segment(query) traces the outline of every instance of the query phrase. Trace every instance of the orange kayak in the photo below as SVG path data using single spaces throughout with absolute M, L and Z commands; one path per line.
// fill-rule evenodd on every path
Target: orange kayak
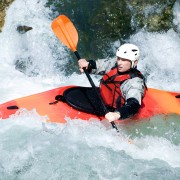
M 93 108 L 99 107 L 98 103 L 96 102 L 97 98 L 93 97 L 92 88 L 88 88 L 75 86 L 64 86 L 66 87 L 61 87 L 44 92 L 20 98 L 4 103 L 0 105 L 0 115 L 1 119 L 6 119 L 17 111 L 22 108 L 29 110 L 36 109 L 37 113 L 42 116 L 48 116 L 49 122 L 55 122 L 64 123 L 66 122 L 65 117 L 69 117 L 71 119 L 77 119 L 88 120 L 92 118 L 103 120 L 104 118 L 101 113 L 96 112 Z M 145 96 L 143 100 L 142 106 L 140 110 L 133 118 L 137 120 L 142 119 L 146 119 L 156 115 L 165 114 L 163 115 L 174 114 L 180 114 L 180 93 L 166 91 L 149 88 L 148 89 Z M 90 96 L 86 99 L 86 92 Z M 89 104 L 89 98 L 91 102 Z

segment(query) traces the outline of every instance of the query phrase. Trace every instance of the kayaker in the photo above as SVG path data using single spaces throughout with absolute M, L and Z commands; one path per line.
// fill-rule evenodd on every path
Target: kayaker
M 141 106 L 143 97 L 145 93 L 145 87 L 146 87 L 143 75 L 141 73 L 137 68 L 137 64 L 139 59 L 139 55 L 140 53 L 139 49 L 136 45 L 127 43 L 119 47 L 116 53 L 117 59 L 115 63 L 111 60 L 99 60 L 95 61 L 91 60 L 87 61 L 86 59 L 81 59 L 78 61 L 79 67 L 81 72 L 83 72 L 83 66 L 87 69 L 89 73 L 100 74 L 98 75 L 103 75 L 100 85 L 100 93 L 106 106 L 111 111 L 105 114 L 105 118 L 110 122 L 118 120 L 125 119 L 132 116 L 136 114 Z

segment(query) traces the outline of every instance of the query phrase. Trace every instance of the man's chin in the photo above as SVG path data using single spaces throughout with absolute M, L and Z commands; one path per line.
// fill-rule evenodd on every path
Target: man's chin
M 130 69 L 118 68 L 118 72 L 123 73 L 130 70 Z
M 124 72 L 125 71 L 121 68 L 118 68 L 119 73 L 120 72 Z

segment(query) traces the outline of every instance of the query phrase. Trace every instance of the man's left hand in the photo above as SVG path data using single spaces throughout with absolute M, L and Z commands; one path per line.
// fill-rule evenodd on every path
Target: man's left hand
M 120 116 L 121 117 L 119 112 L 110 112 L 106 114 L 105 117 L 109 122 L 110 122 L 114 121 L 119 120 Z

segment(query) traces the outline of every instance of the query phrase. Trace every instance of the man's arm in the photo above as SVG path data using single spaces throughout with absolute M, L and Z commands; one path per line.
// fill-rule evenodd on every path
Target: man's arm
M 137 78 L 130 79 L 125 81 L 121 86 L 121 91 L 123 95 L 124 100 L 125 98 L 125 103 L 122 107 L 118 108 L 117 109 L 118 112 L 120 112 L 120 119 L 125 119 L 132 116 L 136 114 L 141 106 L 142 99 L 144 95 L 145 88 L 144 86 L 144 82 L 142 78 L 136 77 Z
M 120 108 L 116 110 L 120 113 L 120 119 L 125 119 L 130 117 L 136 114 L 138 111 L 140 107 L 140 105 L 138 101 L 136 100 L 138 99 L 133 98 L 129 98 L 126 102 L 126 104 Z

